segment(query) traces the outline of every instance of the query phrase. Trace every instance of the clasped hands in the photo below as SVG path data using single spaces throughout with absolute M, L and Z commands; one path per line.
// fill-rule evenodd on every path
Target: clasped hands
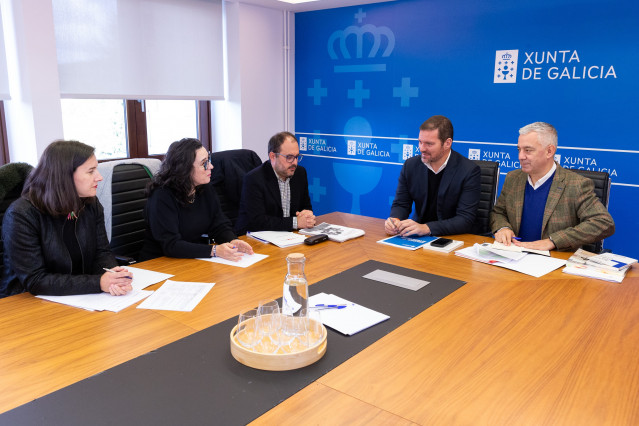
M 108 293 L 114 296 L 124 295 L 132 290 L 132 284 L 133 274 L 125 268 L 117 265 L 116 267 L 112 268 L 103 274 L 100 278 L 100 287 L 103 292 Z
M 297 229 L 311 228 L 315 226 L 315 217 L 312 211 L 308 210 L 304 210 L 296 213 L 297 221 Z
M 211 250 L 211 256 L 215 255 L 217 257 L 232 261 L 239 261 L 244 254 L 253 254 L 253 249 L 247 242 L 237 239 L 232 240 L 232 241 L 214 246 L 216 248 Z
M 548 238 L 546 239 L 528 242 L 519 242 L 512 229 L 508 228 L 503 228 L 494 233 L 495 241 L 499 242 L 507 246 L 513 244 L 520 247 L 538 250 L 552 250 L 556 248 L 555 244 Z
M 428 235 L 431 233 L 430 229 L 427 224 L 422 224 L 418 223 L 411 219 L 400 220 L 396 218 L 390 217 L 385 221 L 385 230 L 387 234 L 392 235 L 397 235 L 404 236 L 415 235 L 417 236 Z

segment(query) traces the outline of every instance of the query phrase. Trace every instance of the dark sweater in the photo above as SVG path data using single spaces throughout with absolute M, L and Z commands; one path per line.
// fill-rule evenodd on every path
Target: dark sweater
M 236 238 L 233 232 L 231 223 L 221 210 L 218 198 L 212 185 L 203 185 L 198 190 L 194 203 L 182 205 L 169 189 L 159 188 L 153 191 L 148 200 L 145 210 L 146 227 L 145 242 L 140 255 L 141 261 L 163 256 L 179 258 L 205 258 L 211 256 L 211 246 L 201 240 L 203 234 L 214 239 L 216 244 L 228 242 Z

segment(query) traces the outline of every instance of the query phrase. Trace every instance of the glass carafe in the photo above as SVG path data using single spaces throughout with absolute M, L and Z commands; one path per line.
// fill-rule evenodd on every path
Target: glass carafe
M 306 315 L 308 307 L 308 283 L 304 272 L 305 258 L 303 254 L 299 253 L 291 253 L 286 257 L 288 269 L 283 286 L 282 315 L 299 316 Z

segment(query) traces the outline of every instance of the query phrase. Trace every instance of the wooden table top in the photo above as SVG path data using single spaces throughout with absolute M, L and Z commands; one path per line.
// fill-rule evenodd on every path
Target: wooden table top
M 127 308 L 119 313 L 86 311 L 37 299 L 25 293 L 0 300 L 0 384 L 0 413 L 129 360 L 236 315 L 242 309 L 256 304 L 260 299 L 281 297 L 286 254 L 299 251 L 307 256 L 306 274 L 311 284 L 370 259 L 467 281 L 467 284 L 254 421 L 255 424 L 291 423 L 320 424 L 546 424 L 639 424 L 639 273 L 635 267 L 621 284 L 571 276 L 556 270 L 540 279 L 440 252 L 403 250 L 375 243 L 384 237 L 383 220 L 334 212 L 318 218 L 327 222 L 364 229 L 366 236 L 343 243 L 326 242 L 315 246 L 297 246 L 284 249 L 247 239 L 258 253 L 269 254 L 268 258 L 247 269 L 194 260 L 159 258 L 135 266 L 175 274 L 174 280 L 216 282 L 215 286 L 192 312 L 154 311 Z M 453 236 L 470 244 L 493 239 L 471 235 Z M 555 257 L 567 258 L 570 253 L 552 253 Z

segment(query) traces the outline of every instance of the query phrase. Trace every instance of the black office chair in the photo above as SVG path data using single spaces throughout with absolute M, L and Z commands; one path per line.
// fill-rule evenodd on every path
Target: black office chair
M 480 200 L 475 223 L 475 228 L 474 233 L 478 235 L 487 236 L 491 236 L 490 221 L 490 214 L 496 201 L 499 178 L 499 162 L 479 160 L 472 160 L 481 168 L 481 191 Z
M 20 197 L 26 180 L 33 167 L 26 163 L 10 163 L 0 167 L 0 274 L 1 276 L 4 264 L 4 247 L 2 239 L 2 222 L 6 211 L 12 202 Z
M 592 180 L 594 184 L 594 191 L 597 196 L 605 207 L 608 209 L 611 184 L 609 173 L 604 172 L 576 169 L 571 169 L 571 171 L 588 178 Z M 592 244 L 583 245 L 583 249 L 591 252 L 598 253 L 603 252 L 603 239 Z
M 147 199 L 145 194 L 147 184 L 151 181 L 152 173 L 147 166 L 132 162 L 114 165 L 111 178 L 110 231 L 110 247 L 116 258 L 121 265 L 136 263 L 144 243 L 146 226 L 145 222 L 144 211 Z M 108 203 L 99 192 L 98 196 L 105 207 L 105 221 L 108 227 L 109 221 L 107 217 L 109 210 Z M 110 166 L 105 163 L 100 163 L 97 170 L 101 171 Z M 146 159 L 143 160 L 156 162 L 159 168 L 160 160 Z
M 212 163 L 214 167 L 212 172 L 211 183 L 214 187 L 221 204 L 222 210 L 231 221 L 234 227 L 238 217 L 244 175 L 248 172 L 262 164 L 260 157 L 254 151 L 246 149 L 237 149 L 235 150 L 220 151 L 212 154 Z

